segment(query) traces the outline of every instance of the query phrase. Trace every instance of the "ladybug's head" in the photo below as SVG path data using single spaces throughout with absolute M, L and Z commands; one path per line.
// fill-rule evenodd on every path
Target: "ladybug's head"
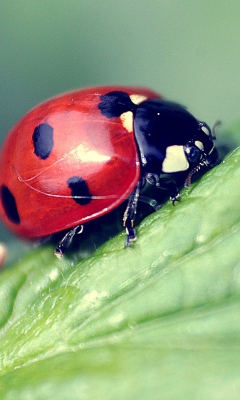
M 217 138 L 213 135 L 211 130 L 208 125 L 204 122 L 198 122 L 198 129 L 197 140 L 193 140 L 188 142 L 184 149 L 190 167 L 190 171 L 185 182 L 186 187 L 190 186 L 192 177 L 195 173 L 199 172 L 203 167 L 212 167 L 216 165 L 218 161 L 219 157 L 218 152 L 214 144 L 214 140 Z
M 178 104 L 164 100 L 163 99 L 143 101 L 136 109 L 134 116 L 134 131 L 140 154 L 142 166 L 144 173 L 157 174 L 155 175 L 168 174 L 185 171 L 188 175 L 186 181 L 186 185 L 190 184 L 192 175 L 200 170 L 205 166 L 210 167 L 217 164 L 218 157 L 218 153 L 214 145 L 215 138 L 207 124 L 199 121 L 182 106 Z

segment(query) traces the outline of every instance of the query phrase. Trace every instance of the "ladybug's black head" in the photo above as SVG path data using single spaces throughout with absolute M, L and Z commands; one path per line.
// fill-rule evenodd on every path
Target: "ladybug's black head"
M 190 172 L 196 169 L 198 170 L 204 166 L 211 166 L 216 164 L 218 156 L 217 151 L 214 146 L 214 138 L 208 125 L 199 121 L 182 106 L 178 104 L 164 100 L 156 100 L 143 101 L 136 109 L 134 116 L 134 131 L 140 154 L 142 166 L 144 172 L 159 175 L 163 173 Z

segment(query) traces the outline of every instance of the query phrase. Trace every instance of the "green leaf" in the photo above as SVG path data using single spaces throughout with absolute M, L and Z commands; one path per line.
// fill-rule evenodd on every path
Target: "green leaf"
M 98 249 L 91 257 L 77 264 L 66 257 L 62 261 L 54 258 L 50 247 L 42 247 L 29 253 L 18 263 L 2 272 L 0 276 L 0 375 L 0 398 L 4 400 L 64 399 L 175 399 L 179 398 L 200 399 L 234 399 L 240 394 L 240 359 L 238 351 L 240 343 L 240 201 L 240 149 L 236 149 L 225 161 L 202 177 L 198 182 L 182 192 L 181 202 L 174 207 L 168 202 L 161 209 L 144 220 L 137 229 L 138 239 L 131 248 L 123 249 L 124 233 L 117 236 Z

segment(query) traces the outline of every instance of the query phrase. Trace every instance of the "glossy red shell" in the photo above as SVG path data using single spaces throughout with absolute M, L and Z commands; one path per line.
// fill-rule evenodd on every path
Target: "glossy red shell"
M 135 94 L 149 98 L 161 97 L 151 90 L 132 87 L 96 87 L 70 92 L 44 102 L 34 108 L 23 117 L 12 129 L 6 139 L 0 154 L 0 187 L 6 186 L 14 197 L 21 223 L 13 223 L 6 214 L 5 210 L 0 201 L 0 217 L 10 229 L 21 236 L 32 238 L 43 236 L 72 227 L 98 217 L 110 211 L 124 201 L 134 188 L 140 177 L 140 167 L 139 156 L 134 137 L 134 133 L 125 128 L 120 117 L 110 118 L 103 116 L 97 106 L 100 100 L 100 95 L 116 90 L 124 91 L 130 95 Z M 53 149 L 49 157 L 44 160 L 37 157 L 33 150 L 32 137 L 35 127 L 43 123 L 47 123 L 53 127 Z M 66 183 L 70 176 L 81 176 L 87 183 L 90 193 L 94 196 L 88 204 L 80 205 L 72 198 L 70 189 Z

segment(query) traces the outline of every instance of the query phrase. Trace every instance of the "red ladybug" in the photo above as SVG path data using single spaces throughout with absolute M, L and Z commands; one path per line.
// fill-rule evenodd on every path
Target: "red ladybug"
M 195 118 L 181 105 L 164 100 L 154 90 L 132 87 L 94 87 L 71 92 L 53 98 L 38 105 L 25 115 L 12 129 L 6 139 L 0 155 L 0 168 L 1 172 L 0 185 L 0 217 L 8 227 L 18 235 L 28 238 L 37 238 L 70 228 L 54 253 L 61 256 L 75 234 L 80 232 L 84 223 L 107 213 L 129 198 L 124 217 L 124 224 L 127 234 L 126 245 L 135 238 L 133 223 L 140 191 L 146 181 L 158 186 L 167 184 L 173 204 L 179 195 L 172 173 L 185 171 L 186 185 L 190 184 L 191 176 L 205 166 L 211 166 L 216 164 L 218 156 L 214 143 L 214 138 L 209 127 Z M 167 181 L 162 178 L 163 174 L 168 177 Z

